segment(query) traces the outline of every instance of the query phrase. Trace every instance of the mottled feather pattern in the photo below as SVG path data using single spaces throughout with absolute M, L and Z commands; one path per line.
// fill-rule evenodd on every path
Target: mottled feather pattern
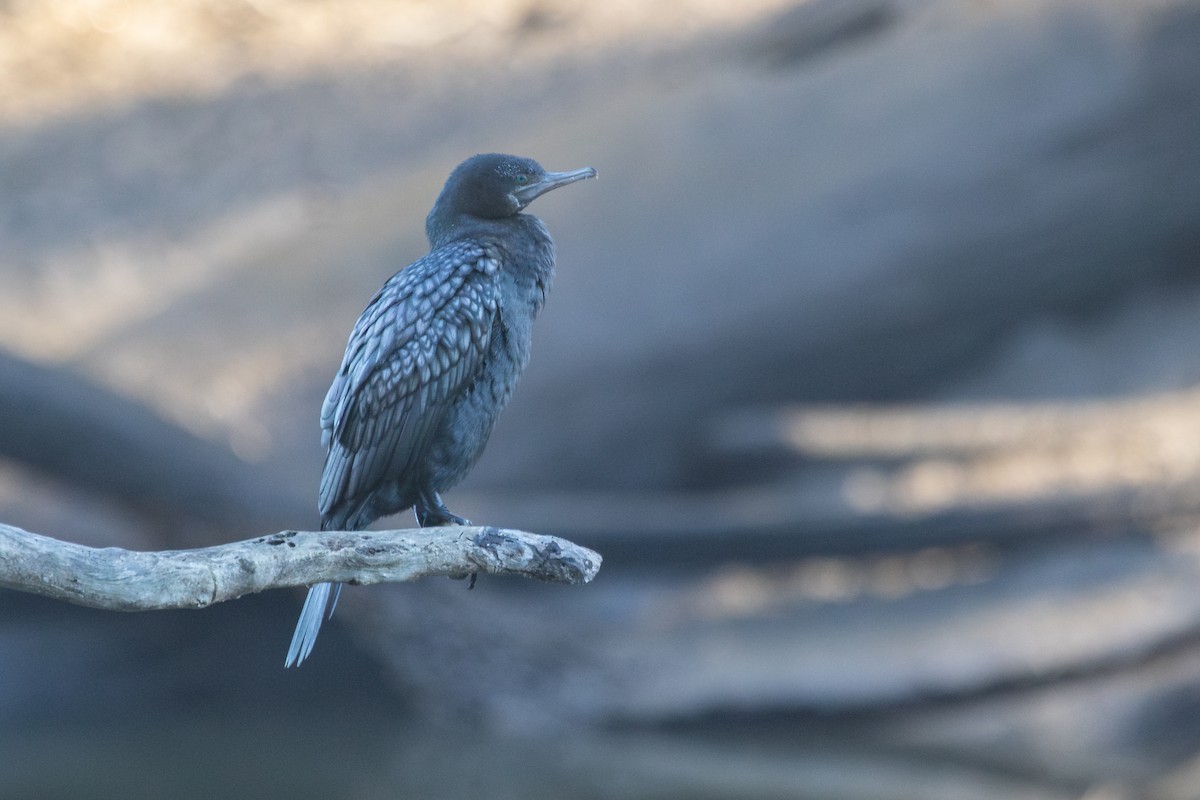
M 401 473 L 421 457 L 416 449 L 429 439 L 424 434 L 439 421 L 448 400 L 473 379 L 487 351 L 491 320 L 498 309 L 497 259 L 478 244 L 454 243 L 428 254 L 391 278 L 369 303 L 352 332 L 345 357 L 322 408 L 323 443 L 329 447 L 319 497 L 319 508 L 325 516 L 344 503 L 356 503 L 384 478 Z
M 530 202 L 546 192 L 597 175 L 592 168 L 549 174 L 534 160 L 488 152 L 468 158 L 453 170 L 424 222 L 432 252 L 392 277 L 369 303 L 353 329 L 344 358 L 321 408 L 322 443 L 328 449 L 318 497 L 323 529 L 362 530 L 379 518 L 413 507 L 420 525 L 462 524 L 465 520 L 448 511 L 438 494 L 460 483 L 483 452 L 495 421 L 509 398 L 529 357 L 532 324 L 544 302 L 554 269 L 554 247 L 544 225 L 534 216 L 520 213 Z M 308 657 L 323 622 L 336 603 L 337 588 L 327 582 L 311 587 L 284 662 L 289 667 Z

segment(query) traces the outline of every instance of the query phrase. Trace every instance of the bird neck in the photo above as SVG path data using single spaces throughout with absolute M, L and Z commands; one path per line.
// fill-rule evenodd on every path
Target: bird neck
M 434 249 L 460 239 L 469 237 L 476 231 L 483 220 L 468 214 L 444 210 L 435 206 L 427 217 L 425 227 L 428 240 Z
M 524 213 L 497 219 L 487 219 L 464 213 L 440 213 L 436 207 L 426 219 L 426 232 L 431 248 L 435 249 L 463 239 L 498 239 L 501 243 L 517 231 L 523 231 L 531 227 L 544 232 L 544 227 L 537 218 Z

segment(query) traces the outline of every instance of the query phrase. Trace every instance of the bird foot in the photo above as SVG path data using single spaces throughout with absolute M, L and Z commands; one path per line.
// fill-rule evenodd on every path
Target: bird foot
M 471 524 L 469 520 L 451 513 L 444 508 L 439 509 L 417 509 L 415 512 L 419 526 L 423 528 L 428 527 L 435 527 L 451 525 L 467 526 Z
M 436 492 L 422 493 L 418 502 L 414 507 L 414 512 L 420 528 L 451 525 L 467 526 L 471 525 L 469 520 L 453 514 L 448 510 Z M 469 579 L 468 590 L 474 589 L 478 573 L 472 573 L 450 576 L 456 579 Z
M 474 589 L 476 584 L 478 573 L 473 572 L 465 574 L 448 576 L 452 579 L 457 580 L 468 580 L 467 590 L 471 590 Z
M 421 494 L 413 510 L 420 528 L 452 525 L 469 526 L 471 521 L 454 514 L 449 511 L 436 492 L 430 492 Z

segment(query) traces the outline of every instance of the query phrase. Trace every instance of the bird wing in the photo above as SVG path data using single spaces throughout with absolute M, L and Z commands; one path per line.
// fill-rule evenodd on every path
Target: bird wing
M 437 249 L 393 276 L 372 299 L 352 330 L 343 362 L 329 390 L 321 411 L 322 441 L 327 450 L 318 503 L 323 517 L 347 501 L 358 503 L 385 482 L 403 476 L 423 454 L 435 426 L 459 391 L 474 379 L 484 359 L 498 307 L 497 261 L 481 246 L 461 243 Z

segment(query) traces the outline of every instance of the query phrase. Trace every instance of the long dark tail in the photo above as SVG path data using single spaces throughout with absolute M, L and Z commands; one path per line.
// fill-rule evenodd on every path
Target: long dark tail
M 311 653 L 323 622 L 332 616 L 342 589 L 342 583 L 317 583 L 310 587 L 295 630 L 285 661 L 285 668 L 300 665 Z M 321 530 L 352 530 L 348 526 L 360 522 L 356 519 L 350 519 L 353 515 L 344 511 L 323 516 Z M 365 527 L 366 521 L 357 527 Z
M 311 653 L 323 621 L 332 616 L 342 587 L 342 583 L 318 583 L 310 588 L 299 618 L 285 661 L 285 668 L 300 665 Z

